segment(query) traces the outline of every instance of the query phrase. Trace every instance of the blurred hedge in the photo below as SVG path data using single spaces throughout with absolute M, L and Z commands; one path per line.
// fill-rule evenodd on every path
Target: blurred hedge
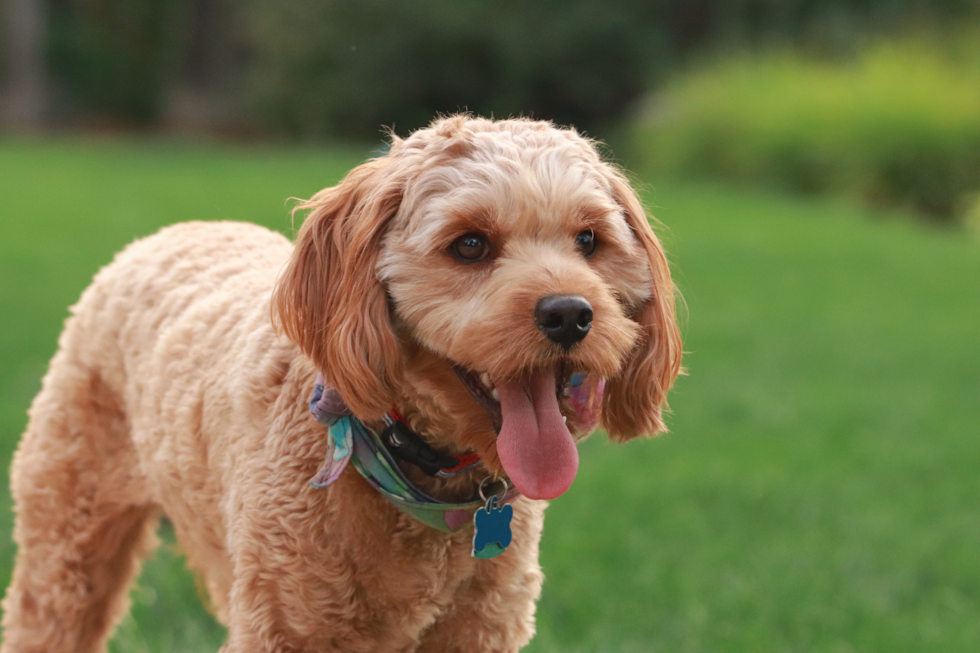
M 68 113 L 153 122 L 174 115 L 167 104 L 193 90 L 272 130 L 300 134 L 376 139 L 380 125 L 394 125 L 402 133 L 429 122 L 436 113 L 466 109 L 485 115 L 526 114 L 572 124 L 595 134 L 629 112 L 644 92 L 697 52 L 733 43 L 804 42 L 835 51 L 848 49 L 870 32 L 894 29 L 910 23 L 934 24 L 957 21 L 977 10 L 977 0 L 605 0 L 415 0 L 406 3 L 375 0 L 48 0 L 52 5 L 51 70 Z
M 377 137 L 381 125 L 394 124 L 401 132 L 427 124 L 435 113 L 466 110 L 501 116 L 521 113 L 589 127 L 608 121 L 644 91 L 649 77 L 670 60 L 673 46 L 663 15 L 666 2 L 631 0 L 597 3 L 587 0 L 434 0 L 392 3 L 385 0 L 281 0 L 275 4 L 256 1 L 248 9 L 254 53 L 251 91 L 269 124 L 298 133 Z
M 852 60 L 822 61 L 788 53 L 745 56 L 715 63 L 674 81 L 648 110 L 633 135 L 636 158 L 644 166 L 663 173 L 693 174 L 778 185 L 799 192 L 850 192 L 873 204 L 899 206 L 940 221 L 957 220 L 967 213 L 980 185 L 980 31 L 939 45 L 924 39 L 906 39 L 873 45 Z
M 71 112 L 83 115 L 110 116 L 128 121 L 147 122 L 155 119 L 164 100 L 165 90 L 179 56 L 179 33 L 186 6 L 171 0 L 51 0 L 48 57 L 61 97 L 67 99 L 58 113 Z
M 898 28 L 912 21 L 935 24 L 965 16 L 977 6 L 975 0 L 831 0 L 817 3 L 810 0 L 621 0 L 534 0 L 417 0 L 408 4 L 377 0 L 283 0 L 274 4 L 253 0 L 246 11 L 253 51 L 250 92 L 268 125 L 297 133 L 376 136 L 380 125 L 394 125 L 401 133 L 427 124 L 436 113 L 468 109 L 484 115 L 531 114 L 596 133 L 627 113 L 647 88 L 655 86 L 697 49 L 766 41 L 803 41 L 826 48 L 850 47 L 869 32 Z

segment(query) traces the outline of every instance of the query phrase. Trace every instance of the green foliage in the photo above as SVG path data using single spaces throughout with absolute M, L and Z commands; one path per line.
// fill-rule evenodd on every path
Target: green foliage
M 980 571 L 975 550 L 980 539 L 979 404 L 980 364 L 979 243 L 908 222 L 864 220 L 854 208 L 758 192 L 658 181 L 655 214 L 670 228 L 662 231 L 690 312 L 684 330 L 689 373 L 671 393 L 670 435 L 617 448 L 596 437 L 583 445 L 581 470 L 571 490 L 548 508 L 541 560 L 547 577 L 538 613 L 538 634 L 527 653 L 702 653 L 887 651 L 897 653 L 973 650 L 980 639 Z M 180 219 L 246 219 L 290 232 L 287 196 L 305 197 L 340 178 L 365 153 L 298 149 L 187 147 L 162 142 L 0 141 L 0 280 L 0 457 L 8 462 L 68 310 L 96 270 L 127 242 Z M 203 608 L 181 558 L 167 545 L 147 566 L 133 597 L 134 607 L 110 651 L 213 653 L 223 634 Z M 8 580 L 14 552 L 9 539 L 11 515 L 5 506 L 0 512 L 0 587 Z M 0 470 L 0 503 L 9 507 L 5 474 Z
M 702 1 L 693 5 L 711 7 L 712 33 L 713 40 L 747 43 L 804 43 L 812 47 L 834 50 L 851 48 L 867 37 L 909 28 L 920 28 L 929 25 L 941 28 L 961 24 L 963 20 L 976 15 L 978 7 L 975 0 L 777 0 L 724 0 Z
M 623 115 L 644 90 L 699 47 L 719 41 L 808 40 L 829 46 L 852 42 L 868 31 L 901 25 L 901 13 L 933 21 L 962 14 L 970 3 L 952 0 L 925 5 L 909 0 L 872 0 L 817 3 L 807 0 L 784 2 L 777 8 L 759 0 L 690 2 L 679 0 L 616 0 L 600 3 L 589 0 L 419 0 L 409 3 L 392 3 L 381 0 L 284 0 L 275 4 L 253 0 L 243 12 L 253 46 L 250 67 L 252 96 L 270 125 L 296 133 L 374 137 L 381 125 L 395 125 L 401 133 L 426 125 L 433 115 L 467 109 L 483 115 L 533 115 L 596 132 Z
M 199 94 L 209 102 L 272 129 L 299 135 L 373 139 L 382 125 L 394 125 L 403 133 L 427 124 L 435 114 L 467 109 L 483 115 L 532 115 L 598 133 L 624 116 L 645 90 L 699 50 L 722 43 L 802 42 L 832 50 L 851 47 L 866 34 L 897 29 L 909 23 L 943 25 L 976 11 L 975 0 L 783 0 L 606 0 L 416 0 L 407 3 L 378 0 L 282 0 L 278 2 L 219 0 L 52 0 L 50 52 L 63 114 L 92 115 L 150 122 L 165 114 L 171 121 L 181 114 L 180 98 Z M 175 98 L 176 112 L 166 112 L 166 97 Z
M 856 60 L 820 61 L 786 53 L 736 57 L 704 68 L 673 82 L 636 129 L 638 158 L 655 170 L 774 184 L 800 192 L 849 192 L 871 203 L 906 208 L 935 219 L 952 220 L 964 215 L 973 193 L 980 190 L 980 56 L 980 34 L 974 33 L 953 48 L 915 39 L 887 42 L 868 48 Z
M 50 63 L 56 82 L 80 111 L 138 122 L 149 122 L 156 118 L 161 110 L 166 84 L 174 68 L 179 38 L 180 20 L 189 4 L 183 0 L 127 0 L 123 2 L 111 0 L 56 0 L 52 5 L 51 18 Z
M 394 125 L 402 133 L 426 125 L 436 114 L 469 110 L 485 115 L 505 116 L 521 113 L 591 128 L 619 114 L 624 106 L 640 95 L 652 69 L 666 64 L 672 48 L 662 19 L 664 1 L 621 0 L 600 4 L 586 0 L 492 1 L 427 0 L 393 3 L 382 0 L 284 0 L 276 3 L 252 2 L 245 13 L 254 47 L 251 67 L 253 96 L 270 124 L 294 133 L 376 137 L 382 125 Z

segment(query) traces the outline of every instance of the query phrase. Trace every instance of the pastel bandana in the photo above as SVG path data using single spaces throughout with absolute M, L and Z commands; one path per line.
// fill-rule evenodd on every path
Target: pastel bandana
M 317 378 L 310 406 L 311 412 L 318 421 L 328 428 L 328 450 L 324 466 L 309 483 L 318 490 L 334 482 L 350 461 L 367 481 L 401 511 L 432 527 L 445 532 L 455 532 L 473 522 L 475 512 L 487 503 L 483 499 L 462 503 L 446 503 L 428 496 L 406 478 L 376 433 L 350 414 L 336 390 L 325 387 L 322 375 Z M 512 489 L 499 498 L 499 504 L 510 503 L 520 495 L 516 490 Z
M 326 389 L 322 375 L 318 375 L 310 405 L 311 412 L 317 421 L 328 428 L 328 447 L 326 461 L 319 471 L 309 483 L 315 488 L 320 489 L 334 483 L 352 457 L 352 437 L 349 419 L 341 419 L 349 415 L 349 410 L 337 391 L 331 387 Z
M 573 411 L 573 425 L 579 432 L 575 442 L 580 442 L 590 435 L 598 427 L 599 419 L 605 384 L 605 380 L 593 377 L 585 373 L 575 373 L 571 377 L 564 393 Z

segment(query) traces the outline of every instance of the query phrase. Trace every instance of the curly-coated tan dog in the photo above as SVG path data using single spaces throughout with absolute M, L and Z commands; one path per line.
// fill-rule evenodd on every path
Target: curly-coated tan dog
M 13 465 L 19 553 L 5 604 L 3 653 L 85 653 L 100 650 L 127 604 L 127 589 L 141 558 L 153 548 L 156 519 L 165 512 L 230 635 L 224 653 L 295 652 L 515 652 L 533 636 L 535 607 L 542 581 L 537 555 L 545 502 L 567 490 L 578 470 L 577 442 L 599 423 L 618 441 L 664 430 L 661 412 L 682 358 L 671 279 L 664 253 L 635 194 L 618 170 L 601 160 L 592 143 L 573 131 L 530 120 L 493 121 L 453 115 L 392 144 L 388 153 L 355 169 L 338 185 L 320 192 L 302 207 L 311 210 L 294 244 L 262 227 L 235 223 L 190 223 L 174 226 L 132 244 L 100 271 L 71 312 Z

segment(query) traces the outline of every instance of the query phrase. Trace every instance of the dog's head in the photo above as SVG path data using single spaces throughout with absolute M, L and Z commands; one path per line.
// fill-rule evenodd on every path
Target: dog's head
M 456 450 L 475 450 L 493 473 L 504 473 L 530 498 L 553 498 L 568 489 L 578 468 L 576 441 L 594 428 L 596 416 L 616 441 L 662 431 L 665 396 L 680 369 L 681 347 L 675 316 L 673 288 L 665 255 L 633 190 L 617 169 L 601 160 L 592 143 L 575 132 L 528 120 L 493 121 L 454 115 L 402 139 L 394 137 L 388 154 L 357 167 L 337 186 L 323 190 L 300 208 L 311 210 L 298 235 L 295 252 L 279 283 L 272 303 L 277 324 L 307 354 L 361 420 L 377 420 L 394 404 L 404 405 L 414 424 L 436 444 Z

